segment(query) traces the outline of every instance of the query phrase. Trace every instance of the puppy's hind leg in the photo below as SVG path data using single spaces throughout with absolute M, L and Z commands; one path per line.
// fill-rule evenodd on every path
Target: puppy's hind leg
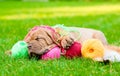
M 103 43 L 105 49 L 104 54 L 103 60 L 105 60 L 106 62 L 106 60 L 114 62 L 120 62 L 120 47 L 118 46 L 109 45 L 107 42 L 105 35 L 100 31 L 98 31 L 94 33 L 93 38 L 98 39 Z
M 95 38 L 101 40 L 101 41 L 105 47 L 105 48 L 110 49 L 116 51 L 120 53 L 120 47 L 118 46 L 109 45 L 105 36 L 101 31 L 97 31 L 93 36 L 93 38 Z

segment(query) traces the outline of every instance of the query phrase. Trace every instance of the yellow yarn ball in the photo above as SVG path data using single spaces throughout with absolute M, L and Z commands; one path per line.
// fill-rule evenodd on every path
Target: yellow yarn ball
M 104 47 L 100 40 L 96 39 L 90 39 L 86 40 L 83 44 L 81 51 L 83 57 L 90 58 L 94 60 L 98 58 L 101 58 L 102 59 L 104 54 Z M 97 60 L 97 61 L 101 61 L 102 60 Z

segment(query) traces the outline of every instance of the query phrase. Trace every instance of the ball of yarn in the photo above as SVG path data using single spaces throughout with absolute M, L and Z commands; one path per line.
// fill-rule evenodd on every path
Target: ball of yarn
M 83 57 L 90 58 L 94 60 L 96 60 L 96 58 L 98 62 L 99 60 L 99 59 L 103 58 L 104 52 L 104 47 L 100 40 L 96 39 L 89 39 L 84 42 L 83 43 L 81 51 Z
M 65 56 L 68 58 L 81 57 L 81 44 L 77 42 L 74 42 L 71 47 L 67 50 L 66 51 Z
M 28 52 L 27 43 L 23 41 L 19 41 L 12 47 L 11 52 L 11 56 L 14 58 L 21 58 L 28 57 Z
M 60 48 L 56 46 L 56 47 L 53 48 L 46 53 L 41 56 L 43 57 L 41 57 L 43 60 L 56 59 L 60 58 L 60 54 L 61 52 Z

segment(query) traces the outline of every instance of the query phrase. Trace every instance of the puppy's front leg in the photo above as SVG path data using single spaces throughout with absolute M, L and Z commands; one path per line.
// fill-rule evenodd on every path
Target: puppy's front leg
M 66 49 L 67 49 L 73 44 L 74 40 L 74 39 L 69 36 L 63 36 L 60 41 L 62 41 L 60 43 L 63 48 Z

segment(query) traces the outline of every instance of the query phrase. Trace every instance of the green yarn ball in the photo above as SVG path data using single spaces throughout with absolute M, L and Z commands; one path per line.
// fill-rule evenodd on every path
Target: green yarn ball
M 12 47 L 11 52 L 12 52 L 11 57 L 16 58 L 24 58 L 28 57 L 28 52 L 27 43 L 24 41 L 19 41 Z

